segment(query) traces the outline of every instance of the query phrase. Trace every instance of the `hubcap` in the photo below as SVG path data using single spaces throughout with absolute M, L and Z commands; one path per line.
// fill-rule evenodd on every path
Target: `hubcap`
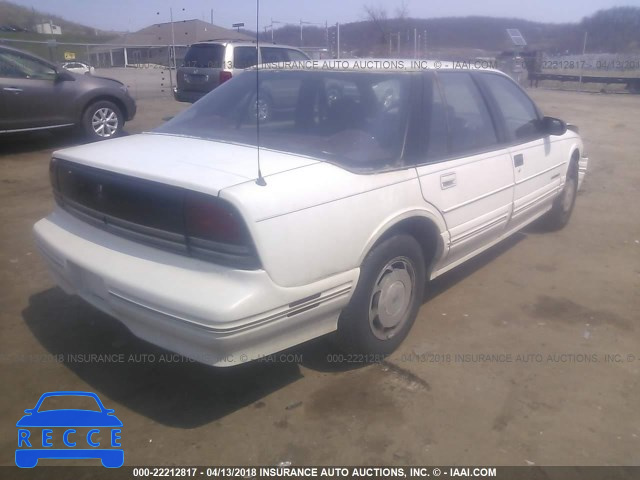
M 372 332 L 378 339 L 385 340 L 392 338 L 402 327 L 408 319 L 408 313 L 414 297 L 415 273 L 410 261 L 404 257 L 397 257 L 389 262 L 381 271 L 376 281 L 370 300 L 369 322 Z
M 570 210 L 573 203 L 573 199 L 575 194 L 575 179 L 572 177 L 568 177 L 565 186 L 562 201 L 562 207 L 564 212 L 568 212 Z
M 104 138 L 108 138 L 114 135 L 117 131 L 119 122 L 116 112 L 106 106 L 97 110 L 92 117 L 92 128 L 97 135 Z

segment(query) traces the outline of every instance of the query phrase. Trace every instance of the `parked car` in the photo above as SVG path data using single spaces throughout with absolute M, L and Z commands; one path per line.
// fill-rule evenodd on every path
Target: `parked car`
M 260 63 L 278 63 L 309 60 L 308 55 L 300 50 L 289 46 L 273 44 L 260 44 L 259 53 L 256 42 L 235 40 L 212 40 L 191 45 L 186 54 L 183 63 L 177 70 L 177 85 L 174 89 L 174 97 L 179 101 L 193 103 L 221 84 L 245 70 Z
M 37 130 L 73 127 L 84 130 L 89 137 L 96 139 L 104 139 L 116 137 L 121 132 L 125 122 L 135 118 L 136 106 L 125 85 L 116 80 L 72 73 L 32 54 L 8 47 L 0 46 L 0 130 L 0 134 L 16 133 Z
M 446 69 L 421 71 L 357 70 L 353 60 L 345 70 L 262 70 L 240 74 L 153 132 L 54 152 L 50 172 L 57 208 L 34 226 L 38 246 L 60 286 L 122 321 L 137 337 L 214 366 L 253 360 L 333 331 L 339 347 L 374 359 L 393 351 L 408 334 L 422 301 L 425 283 L 457 266 L 541 217 L 549 228 L 562 228 L 570 219 L 578 189 L 585 175 L 587 160 L 577 128 L 543 114 L 517 84 L 501 72 Z M 296 104 L 257 122 L 256 93 L 268 86 Z
M 92 75 L 95 73 L 95 67 L 79 62 L 69 62 L 63 64 L 62 67 L 71 72 L 79 74 Z

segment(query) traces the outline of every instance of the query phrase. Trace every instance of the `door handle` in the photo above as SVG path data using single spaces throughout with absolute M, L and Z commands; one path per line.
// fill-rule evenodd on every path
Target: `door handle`
M 524 159 L 523 154 L 515 154 L 513 158 L 514 166 L 517 167 L 523 166 L 524 162 Z
M 15 87 L 4 87 L 3 90 L 8 92 L 19 93 L 23 91 L 23 89 Z
M 457 173 L 453 172 L 452 173 L 442 174 L 440 178 L 441 189 L 446 189 L 451 188 L 456 186 L 457 182 L 456 178 L 456 174 Z

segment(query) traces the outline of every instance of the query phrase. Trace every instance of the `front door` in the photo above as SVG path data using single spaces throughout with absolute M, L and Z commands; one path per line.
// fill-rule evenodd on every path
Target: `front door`
M 566 160 L 551 138 L 544 131 L 542 117 L 529 97 L 510 79 L 500 74 L 486 72 L 477 75 L 494 101 L 497 112 L 501 117 L 510 144 L 509 151 L 514 171 L 515 182 L 513 211 L 510 227 L 515 228 L 532 220 L 550 208 L 554 197 L 559 192 L 562 180 L 561 175 L 566 169 Z
M 0 55 L 0 100 L 2 107 L 2 113 L 0 117 L 0 130 L 19 130 L 29 128 L 45 127 L 58 125 L 69 122 L 67 115 L 68 107 L 64 107 L 63 83 L 56 80 L 57 75 L 55 70 L 49 65 L 34 58 L 11 51 L 1 50 Z

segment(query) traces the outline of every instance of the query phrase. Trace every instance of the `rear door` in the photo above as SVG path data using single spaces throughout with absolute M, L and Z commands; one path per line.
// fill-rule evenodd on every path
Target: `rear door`
M 502 142 L 483 96 L 472 76 L 467 72 L 439 72 L 425 75 L 424 96 L 424 144 L 417 159 L 417 170 L 424 198 L 441 212 L 445 220 L 450 238 L 448 254 L 436 268 L 440 270 L 456 265 L 503 234 L 511 213 L 514 181 L 509 153 Z
M 510 226 L 514 228 L 530 221 L 543 213 L 551 206 L 553 199 L 560 189 L 562 180 L 561 175 L 566 169 L 566 158 L 562 153 L 558 143 L 554 144 L 544 130 L 541 115 L 533 102 L 519 86 L 509 78 L 498 73 L 484 72 L 477 75 L 493 104 L 496 115 L 503 126 L 509 144 L 509 151 L 514 171 L 515 183 L 513 212 Z
M 183 65 L 178 69 L 177 80 L 178 91 L 187 92 L 207 93 L 219 85 L 220 81 L 220 73 L 224 67 L 224 60 L 225 46 L 222 44 L 194 44 L 188 50 L 183 61 Z

